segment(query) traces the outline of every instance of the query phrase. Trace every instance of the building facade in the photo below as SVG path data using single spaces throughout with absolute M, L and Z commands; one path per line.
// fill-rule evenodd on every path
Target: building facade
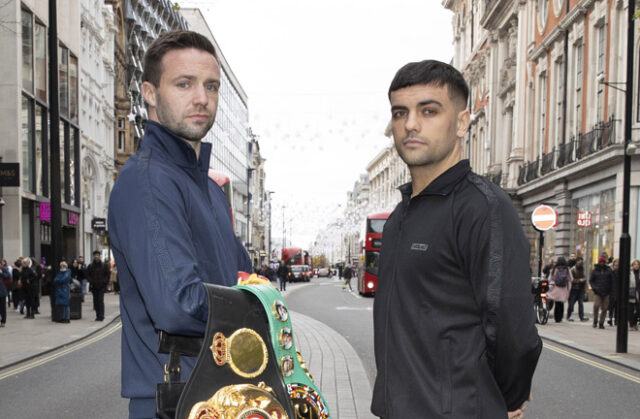
M 115 67 L 114 56 L 115 38 L 118 31 L 112 6 L 90 0 L 81 0 L 81 7 L 80 108 L 81 142 L 80 151 L 82 213 L 81 217 L 82 235 L 79 254 L 90 255 L 93 250 L 102 250 L 108 248 L 108 242 L 106 234 L 106 223 L 108 200 L 116 176 L 115 163 L 114 137 L 116 124 L 114 100 L 115 96 Z
M 542 0 L 532 1 L 510 0 L 444 0 L 443 5 L 454 12 L 453 22 L 455 55 L 452 64 L 462 71 L 471 89 L 469 108 L 472 114 L 472 123 L 464 144 L 464 155 L 470 159 L 475 171 L 489 177 L 509 192 L 518 208 L 532 245 L 532 268 L 538 252 L 538 235 L 528 221 L 534 208 L 542 202 L 556 207 L 559 218 L 557 227 L 545 234 L 544 257 L 577 255 L 584 257 L 587 265 L 592 266 L 603 251 L 617 258 L 622 227 L 623 158 L 625 153 L 623 125 L 625 117 L 624 91 L 626 81 L 627 41 L 627 0 Z M 632 238 L 631 257 L 640 256 L 637 237 L 640 233 L 637 209 L 640 197 L 640 160 L 634 155 L 632 159 L 630 231 Z M 636 31 L 634 59 L 635 77 L 631 84 L 634 94 L 633 127 L 631 155 L 640 137 L 638 49 L 640 34 Z
M 266 159 L 261 155 L 259 143 L 257 137 L 252 135 L 249 145 L 249 159 L 250 161 L 248 177 L 249 191 L 248 208 L 249 220 L 249 239 L 246 245 L 248 252 L 251 257 L 254 268 L 268 264 L 269 258 L 269 245 L 270 227 L 269 223 L 270 199 L 269 195 L 265 189 L 265 179 L 266 177 L 265 166 Z
M 249 173 L 249 145 L 250 140 L 249 115 L 247 95 L 223 54 L 200 10 L 183 8 L 180 11 L 188 23 L 189 28 L 207 37 L 213 44 L 216 50 L 221 70 L 221 82 L 217 114 L 214 125 L 203 140 L 212 144 L 211 168 L 217 172 L 223 173 L 231 179 L 232 207 L 234 212 L 235 230 L 238 237 L 245 243 L 249 243 L 249 187 L 248 183 Z
M 59 181 L 61 186 L 62 216 L 62 255 L 68 258 L 77 255 L 80 238 L 81 197 L 80 192 L 80 153 L 79 84 L 81 47 L 80 0 L 58 0 L 57 8 L 66 12 L 57 14 L 57 49 L 51 52 L 49 46 L 49 13 L 48 2 L 35 0 L 6 1 L 0 9 L 0 19 L 3 23 L 0 32 L 0 48 L 4 55 L 0 68 L 3 79 L 0 89 L 0 121 L 4 134 L 0 138 L 0 156 L 3 163 L 19 163 L 20 186 L 2 187 L 0 195 L 5 203 L 2 209 L 2 227 L 3 257 L 10 261 L 20 256 L 34 256 L 39 260 L 51 261 L 51 181 Z M 51 111 L 50 107 L 49 62 L 51 54 L 57 54 L 60 122 L 57 128 L 60 136 L 60 179 L 51 179 L 49 142 Z

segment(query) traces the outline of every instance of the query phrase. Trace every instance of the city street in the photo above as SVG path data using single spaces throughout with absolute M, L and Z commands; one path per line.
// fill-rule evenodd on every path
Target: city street
M 115 321 L 90 337 L 47 354 L 4 369 L 0 369 L 0 404 L 4 418 L 41 416 L 45 411 L 47 416 L 58 418 L 121 418 L 127 416 L 127 402 L 120 397 L 120 323 Z M 636 418 L 640 385 L 640 372 L 545 339 L 545 345 L 534 380 L 533 401 L 526 410 L 526 417 L 543 419 L 562 418 Z M 343 290 L 342 283 L 335 278 L 315 278 L 309 283 L 289 284 L 285 295 L 294 321 L 294 334 L 313 375 L 324 384 L 333 380 L 325 365 L 320 368 L 319 360 L 312 355 L 309 340 L 304 329 L 315 319 L 344 337 L 361 360 L 369 383 L 368 393 L 376 373 L 372 344 L 373 340 L 372 311 L 374 299 L 361 297 L 357 293 Z M 563 323 L 561 327 L 589 329 L 588 325 L 577 323 Z M 560 331 L 558 324 L 541 325 L 541 331 Z M 614 329 L 593 332 L 595 336 L 615 336 Z M 356 417 L 368 417 L 365 412 Z

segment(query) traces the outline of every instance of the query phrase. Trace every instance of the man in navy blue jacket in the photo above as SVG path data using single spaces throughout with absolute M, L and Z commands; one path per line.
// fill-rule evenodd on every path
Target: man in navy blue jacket
M 149 116 L 140 148 L 122 168 L 111 195 L 109 206 L 109 233 L 121 284 L 122 346 L 122 396 L 130 398 L 129 413 L 131 418 L 155 418 L 154 400 L 156 384 L 163 381 L 163 367 L 168 361 L 168 356 L 157 353 L 158 330 L 184 335 L 201 335 L 205 330 L 208 308 L 203 282 L 230 286 L 236 283 L 238 270 L 251 271 L 250 259 L 234 233 L 227 201 L 221 189 L 207 177 L 212 144 L 200 142 L 214 123 L 220 84 L 220 70 L 214 47 L 205 37 L 189 30 L 162 33 L 145 54 L 142 93 L 148 106 Z M 181 380 L 186 381 L 193 368 L 195 358 L 182 358 Z

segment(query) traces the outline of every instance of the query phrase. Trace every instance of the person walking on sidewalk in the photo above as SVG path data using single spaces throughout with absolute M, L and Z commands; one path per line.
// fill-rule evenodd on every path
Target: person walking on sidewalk
M 630 329 L 636 331 L 638 330 L 638 316 L 640 309 L 640 262 L 638 259 L 634 259 L 631 265 L 629 289 L 629 319 Z
M 561 322 L 564 314 L 564 303 L 568 300 L 573 280 L 571 270 L 570 270 L 564 257 L 558 257 L 558 258 L 554 267 L 549 274 L 549 278 L 550 289 L 547 293 L 547 298 L 553 302 L 554 308 L 554 318 L 555 322 Z
M 86 278 L 86 268 L 87 268 L 82 255 L 81 254 L 78 258 L 77 274 L 77 278 L 81 283 L 81 301 L 84 302 L 87 285 L 88 282 Z
M 71 273 L 66 262 L 62 261 L 59 266 L 60 267 L 59 271 L 54 280 L 55 296 L 55 300 L 56 308 L 59 313 L 59 322 L 64 323 L 70 323 L 70 293 Z
M 591 273 L 589 282 L 594 292 L 593 315 L 593 328 L 599 327 L 601 329 L 605 329 L 604 324 L 608 308 L 609 298 L 615 278 L 612 271 L 606 264 L 607 260 L 605 257 L 601 256 Z
M 3 264 L 2 269 L 2 278 L 0 278 L 0 327 L 5 327 L 7 315 L 7 301 L 9 293 L 5 283 L 4 272 L 5 274 L 5 267 Z M 8 275 L 8 269 L 7 272 Z
M 24 297 L 26 310 L 25 319 L 35 319 L 38 280 L 36 272 L 32 267 L 33 263 L 31 258 L 25 257 L 23 260 L 24 265 L 21 272 L 22 289 L 24 290 Z
M 572 316 L 576 300 L 578 303 L 578 312 L 580 321 L 586 321 L 590 320 L 584 315 L 584 296 L 586 289 L 586 276 L 584 270 L 584 263 L 582 257 L 577 257 L 574 265 L 571 269 L 571 272 L 573 279 L 571 286 L 567 311 L 567 321 L 573 321 Z
M 131 418 L 155 418 L 156 383 L 164 382 L 164 369 L 168 356 L 157 353 L 159 329 L 171 334 L 198 336 L 204 334 L 208 315 L 208 300 L 204 283 L 231 286 L 237 283 L 238 271 L 251 272 L 251 259 L 234 233 L 228 202 L 222 190 L 208 175 L 212 148 L 211 143 L 201 141 L 214 124 L 221 80 L 220 68 L 214 45 L 205 37 L 193 31 L 169 31 L 161 33 L 147 48 L 143 61 L 142 91 L 149 115 L 140 147 L 121 169 L 110 197 L 108 222 L 111 244 L 118 270 L 122 319 L 122 396 L 130 398 L 129 413 Z M 182 357 L 180 363 L 182 379 L 187 380 L 195 364 L 195 358 Z
M 109 267 L 106 263 L 102 262 L 100 258 L 101 254 L 96 249 L 93 253 L 93 262 L 87 267 L 86 274 L 87 279 L 90 285 L 90 289 L 93 296 L 93 304 L 96 315 L 96 321 L 103 321 L 105 313 L 104 302 L 104 295 L 106 291 L 110 276 Z
M 277 270 L 277 273 L 279 281 L 279 288 L 281 292 L 286 290 L 286 285 L 289 275 L 289 269 L 287 265 L 281 260 L 279 262 L 279 266 Z
M 526 401 L 530 399 L 532 378 L 542 349 L 542 342 L 536 330 L 530 290 L 529 242 L 522 229 L 520 218 L 509 197 L 502 189 L 484 177 L 473 173 L 468 160 L 461 160 L 462 144 L 470 123 L 470 113 L 467 107 L 469 89 L 460 72 L 448 64 L 432 60 L 404 65 L 396 74 L 389 90 L 391 109 L 391 126 L 395 147 L 411 173 L 411 182 L 400 187 L 402 199 L 385 223 L 379 262 L 379 279 L 374 308 L 374 345 L 377 371 L 370 410 L 377 416 L 387 419 L 424 418 L 489 419 L 521 416 Z
M 14 263 L 12 271 L 13 281 L 13 287 L 11 292 L 14 311 L 19 310 L 20 314 L 24 314 L 24 295 L 23 282 L 21 281 L 23 264 L 22 266 L 22 259 L 20 256 Z

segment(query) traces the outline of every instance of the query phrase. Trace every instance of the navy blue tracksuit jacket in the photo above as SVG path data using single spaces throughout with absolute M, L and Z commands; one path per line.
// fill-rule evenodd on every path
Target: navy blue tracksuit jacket
M 212 144 L 202 143 L 199 160 L 190 145 L 161 125 L 153 121 L 147 121 L 146 131 L 139 150 L 126 162 L 119 175 L 111 195 L 109 205 L 109 233 L 117 267 L 121 289 L 120 306 L 123 326 L 122 339 L 122 396 L 129 398 L 154 398 L 156 383 L 163 382 L 163 366 L 169 357 L 157 353 L 159 329 L 173 334 L 199 335 L 204 333 L 208 311 L 206 293 L 202 282 L 231 286 L 236 284 L 238 270 L 251 272 L 250 258 L 233 232 L 228 202 L 220 187 L 207 177 Z M 183 380 L 187 380 L 196 359 L 184 357 L 181 363 Z

